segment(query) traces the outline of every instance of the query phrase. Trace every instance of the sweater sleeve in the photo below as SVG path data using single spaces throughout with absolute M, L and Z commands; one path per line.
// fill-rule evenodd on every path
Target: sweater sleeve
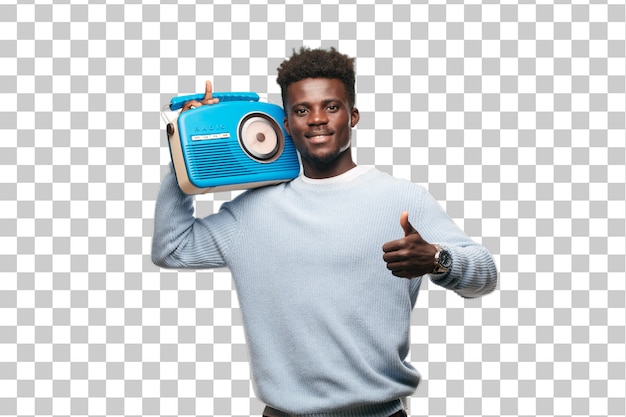
M 424 190 L 422 201 L 422 207 L 418 230 L 425 240 L 431 243 L 435 243 L 445 247 L 452 255 L 452 267 L 445 275 L 430 275 L 432 282 L 447 289 L 452 290 L 461 296 L 467 298 L 474 298 L 490 293 L 496 288 L 498 273 L 493 259 L 489 251 L 483 246 L 473 241 L 466 233 L 462 231 L 443 209 L 430 193 Z
M 237 228 L 235 210 L 227 203 L 223 204 L 220 211 L 205 218 L 195 218 L 194 213 L 194 197 L 183 193 L 178 186 L 176 178 L 173 172 L 169 172 L 164 178 L 157 198 L 155 210 L 154 231 L 152 243 L 152 260 L 154 264 L 166 268 L 215 268 L 227 266 L 227 252 L 236 234 Z

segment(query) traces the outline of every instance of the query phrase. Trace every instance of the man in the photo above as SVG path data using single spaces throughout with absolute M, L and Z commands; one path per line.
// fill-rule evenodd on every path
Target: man
M 170 268 L 202 268 L 229 267 L 236 285 L 249 349 L 252 374 L 257 396 L 268 405 L 265 416 L 406 416 L 401 400 L 414 392 L 421 376 L 406 360 L 410 345 L 410 317 L 423 277 L 464 297 L 477 297 L 495 290 L 497 272 L 490 253 L 462 232 L 423 187 L 393 177 L 374 169 L 355 165 L 350 153 L 351 131 L 360 119 L 355 103 L 353 60 L 335 50 L 302 49 L 280 65 L 277 81 L 281 86 L 285 115 L 284 125 L 301 156 L 303 175 L 288 183 L 246 191 L 232 201 L 223 204 L 219 212 L 202 219 L 193 217 L 193 198 L 180 192 L 173 172 L 164 178 L 157 202 L 152 256 L 155 264 Z M 209 82 L 204 100 L 185 103 L 184 111 L 196 106 L 216 104 Z

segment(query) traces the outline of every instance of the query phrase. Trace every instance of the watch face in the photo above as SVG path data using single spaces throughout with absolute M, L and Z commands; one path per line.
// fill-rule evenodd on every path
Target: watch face
M 448 269 L 451 265 L 452 260 L 450 254 L 447 250 L 441 250 L 439 256 L 439 264 L 443 267 Z

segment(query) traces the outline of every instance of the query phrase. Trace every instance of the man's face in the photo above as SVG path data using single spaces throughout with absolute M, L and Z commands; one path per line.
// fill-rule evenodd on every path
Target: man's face
M 317 178 L 324 178 L 341 174 L 354 166 L 351 155 L 350 147 L 351 143 L 351 128 L 355 126 L 359 119 L 359 113 L 357 109 L 350 106 L 343 83 L 338 79 L 316 78 L 307 78 L 289 85 L 286 92 L 285 111 L 286 115 L 284 123 L 286 131 L 290 134 L 297 149 L 301 156 L 305 174 L 310 177 Z

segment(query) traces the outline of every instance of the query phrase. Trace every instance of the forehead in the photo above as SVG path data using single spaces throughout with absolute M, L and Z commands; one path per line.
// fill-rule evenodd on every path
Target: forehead
M 347 101 L 347 96 L 344 85 L 341 80 L 334 78 L 307 78 L 290 84 L 287 89 L 287 101 L 289 105 L 301 103 L 314 103 L 332 100 L 338 100 Z

